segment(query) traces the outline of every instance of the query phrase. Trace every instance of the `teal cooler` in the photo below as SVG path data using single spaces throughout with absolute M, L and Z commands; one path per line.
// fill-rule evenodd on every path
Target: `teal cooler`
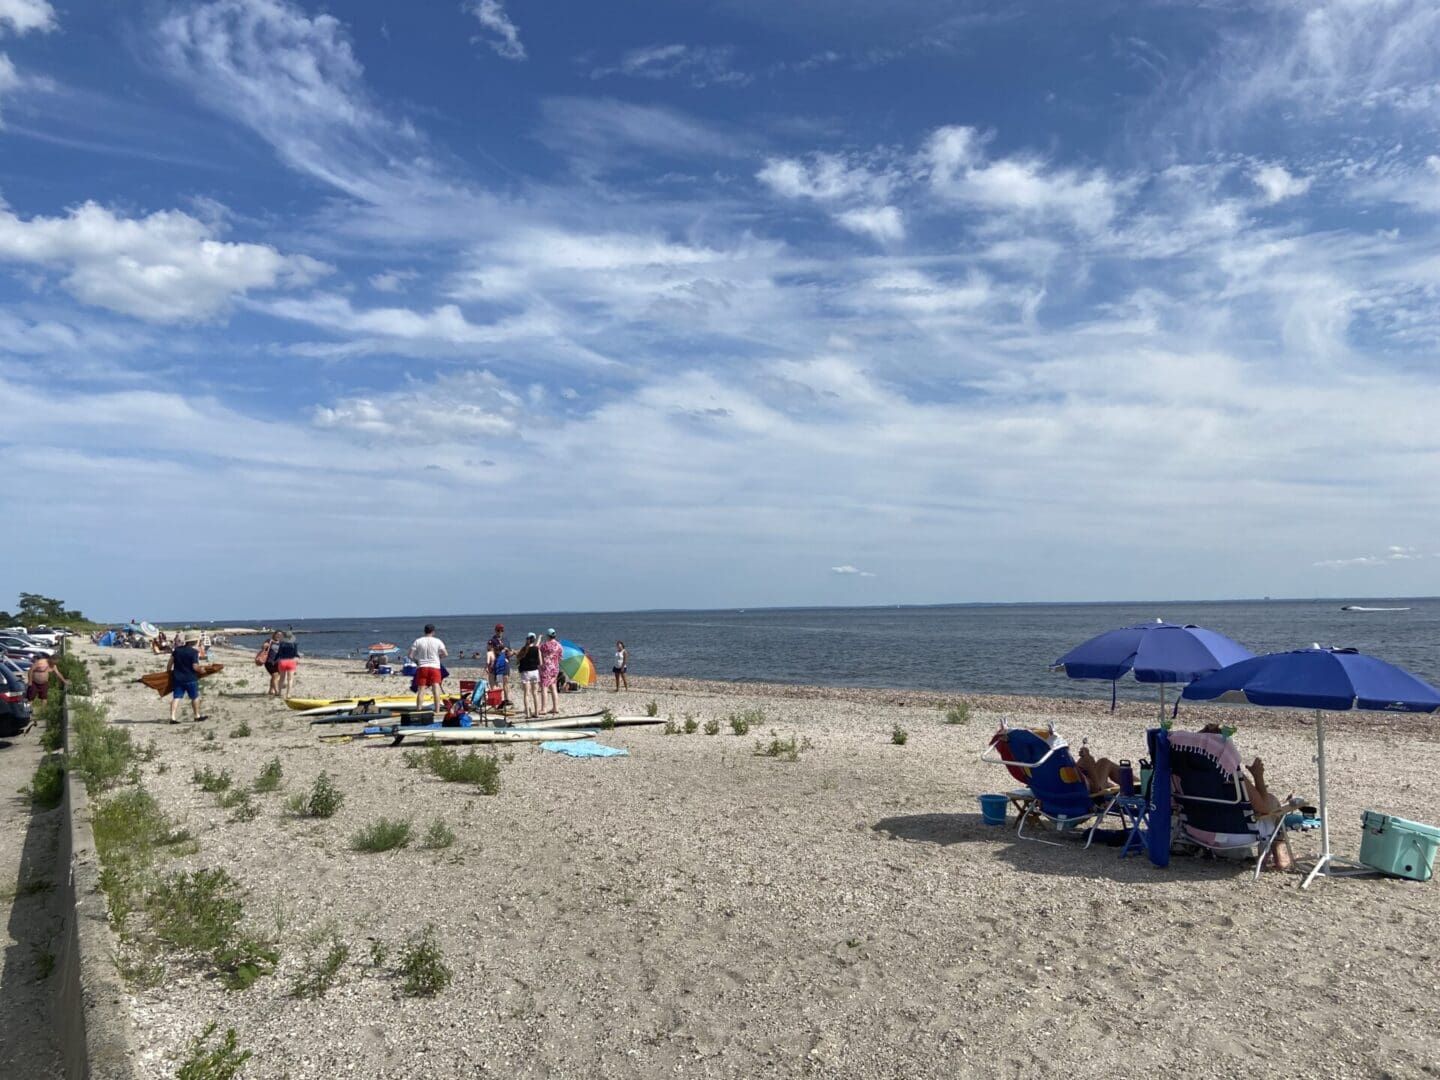
M 1440 845 L 1440 828 L 1373 811 L 1368 810 L 1362 813 L 1362 837 L 1359 859 L 1361 863 L 1385 874 L 1421 881 L 1428 881 L 1433 876 L 1437 849 Z

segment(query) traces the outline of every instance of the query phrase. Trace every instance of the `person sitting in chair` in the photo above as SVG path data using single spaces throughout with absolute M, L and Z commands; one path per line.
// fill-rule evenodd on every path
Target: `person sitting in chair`
M 1245 792 L 1255 813 L 1260 834 L 1267 838 L 1274 829 L 1283 827 L 1282 812 L 1298 805 L 1292 793 L 1283 804 L 1268 789 L 1265 780 L 1263 760 L 1257 756 L 1248 769 L 1250 776 L 1242 779 Z M 1294 868 L 1294 856 L 1286 836 L 1283 832 L 1269 852 L 1269 868 L 1281 871 L 1288 871 Z
M 1121 785 L 1121 771 L 1119 766 L 1109 758 L 1094 758 L 1088 747 L 1082 745 L 1077 756 L 1076 765 L 1085 778 L 1091 794 L 1097 795 L 1111 791 Z

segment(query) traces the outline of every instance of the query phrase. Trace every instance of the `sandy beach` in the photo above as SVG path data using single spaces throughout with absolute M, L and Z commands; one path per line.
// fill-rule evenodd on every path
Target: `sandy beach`
M 1304 893 L 1292 874 L 1250 879 L 1250 864 L 1180 858 L 1163 870 L 1110 848 L 1032 844 L 981 822 L 975 795 L 1010 787 L 1003 772 L 976 759 L 997 722 L 1055 723 L 1074 746 L 1086 737 L 1098 753 L 1138 760 L 1153 708 L 1016 698 L 746 686 L 638 678 L 628 694 L 594 690 L 561 698 L 568 711 L 645 712 L 704 721 L 762 708 L 767 720 L 745 736 L 621 728 L 601 738 L 630 756 L 576 761 L 529 746 L 501 747 L 501 791 L 488 797 L 406 767 L 401 749 L 320 742 L 306 720 L 261 694 L 266 678 L 243 650 L 220 650 L 227 671 L 206 681 L 206 722 L 167 725 L 168 704 L 132 681 L 164 658 L 78 645 L 111 718 L 156 753 L 140 766 L 142 783 L 199 843 L 169 869 L 225 868 L 245 885 L 248 923 L 281 951 L 276 973 L 233 993 L 190 962 L 169 956 L 160 985 L 132 990 L 144 1077 L 172 1077 L 189 1041 L 214 1019 L 255 1053 L 242 1076 L 275 1078 L 746 1077 L 887 1078 L 1080 1075 L 1410 1077 L 1440 1072 L 1440 887 L 1388 879 L 1323 881 Z M 1335 848 L 1354 856 L 1364 808 L 1440 822 L 1440 731 L 1422 717 L 1341 717 L 1327 727 Z M 1299 714 L 1195 706 L 1181 711 L 1179 727 L 1238 718 L 1241 750 L 1265 757 L 1275 789 L 1314 801 L 1314 728 Z M 454 981 L 434 999 L 406 998 L 374 947 L 390 953 L 432 922 Z M 277 756 L 285 774 L 281 792 L 255 796 L 259 816 L 241 821 L 191 781 L 195 769 L 226 770 L 246 784 Z M 352 834 L 383 816 L 453 828 L 453 847 L 362 853 L 350 849 Z M 302 660 L 295 692 L 306 697 L 404 692 L 405 681 L 354 674 L 356 662 Z M 350 954 L 324 998 L 297 1000 L 290 989 L 321 941 L 340 937 Z M 323 769 L 346 797 L 335 817 L 315 821 L 286 812 L 286 795 L 307 789 Z M 803 739 L 798 761 L 756 755 L 773 732 Z M 968 725 L 945 725 L 939 705 L 962 698 L 974 707 Z M 1309 833 L 1294 842 L 1301 857 L 1319 842 Z

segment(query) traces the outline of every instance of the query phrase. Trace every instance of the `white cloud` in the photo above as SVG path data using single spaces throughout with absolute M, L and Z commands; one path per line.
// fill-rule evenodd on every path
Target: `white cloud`
M 517 435 L 524 412 L 525 399 L 505 387 L 499 378 L 488 371 L 473 371 L 384 395 L 348 398 L 329 406 L 316 406 L 310 415 L 313 426 L 362 437 L 408 437 L 418 424 L 437 423 L 443 418 L 445 442 L 464 441 L 474 438 L 509 438 Z
M 1314 566 L 1323 568 L 1340 569 L 1357 566 L 1385 566 L 1425 559 L 1426 555 L 1413 546 L 1391 545 L 1381 554 L 1322 560 L 1314 562 Z
M 872 578 L 876 576 L 874 573 L 861 570 L 854 566 L 848 565 L 832 566 L 830 569 L 833 574 L 841 576 L 855 576 L 868 578 Z
M 486 325 L 471 322 L 456 304 L 442 304 L 428 311 L 399 307 L 355 308 L 347 297 L 336 294 L 316 294 L 308 297 L 277 298 L 262 305 L 269 314 L 297 321 L 355 338 L 377 338 L 396 346 L 403 343 L 451 346 L 481 346 L 514 339 L 536 331 L 537 327 L 525 322 L 504 322 Z
M 178 210 L 159 211 L 142 218 L 125 218 L 91 201 L 60 217 L 20 218 L 0 204 L 0 259 L 61 270 L 63 285 L 83 302 L 156 322 L 194 321 L 221 314 L 233 299 L 249 292 L 312 280 L 329 268 L 307 256 L 286 256 L 270 245 L 216 240 L 212 227 Z
M 853 199 L 886 199 L 897 179 L 887 172 L 873 172 L 864 161 L 853 161 L 838 155 L 817 152 L 809 161 L 791 158 L 769 158 L 755 177 L 776 194 L 786 198 L 815 200 L 821 203 Z
M 1019 157 L 988 159 L 983 151 L 984 141 L 972 127 L 943 127 L 933 132 L 921 154 L 922 167 L 927 170 L 932 191 L 943 199 L 997 211 L 1037 217 L 1066 220 L 1081 230 L 1098 232 L 1107 228 L 1116 214 L 1121 187 L 1099 169 L 1086 173 L 1077 170 L 1049 168 L 1039 160 Z
M 1279 164 L 1269 164 L 1254 170 L 1252 180 L 1261 191 L 1267 204 L 1274 204 L 1286 199 L 1306 194 L 1313 182 L 1313 177 L 1294 176 Z
M 897 243 L 905 238 L 905 229 L 903 215 L 894 205 L 847 210 L 836 215 L 837 222 L 851 231 L 868 236 L 882 244 Z
M 381 272 L 373 275 L 368 279 L 371 287 L 380 292 L 393 293 L 403 291 L 407 284 L 419 276 L 417 272 L 409 270 L 394 270 Z
M 629 50 L 615 66 L 597 68 L 590 73 L 593 79 L 617 74 L 654 80 L 685 79 L 698 89 L 714 84 L 743 85 L 752 81 L 752 76 L 733 67 L 734 48 L 727 46 L 696 46 L 674 43 L 652 45 Z
M 519 30 L 507 14 L 500 0 L 475 0 L 467 6 L 485 32 L 481 39 L 502 58 L 513 60 L 524 60 L 528 56 L 519 36 Z
M 21 35 L 33 31 L 49 32 L 58 26 L 55 11 L 46 0 L 0 0 L 0 33 L 8 25 L 13 32 Z

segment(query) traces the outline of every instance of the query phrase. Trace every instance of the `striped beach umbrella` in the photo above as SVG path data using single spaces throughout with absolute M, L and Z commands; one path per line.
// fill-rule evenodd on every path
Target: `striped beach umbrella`
M 562 653 L 560 667 L 567 680 L 586 687 L 594 685 L 597 680 L 597 674 L 592 660 L 583 648 L 570 641 L 561 639 Z

